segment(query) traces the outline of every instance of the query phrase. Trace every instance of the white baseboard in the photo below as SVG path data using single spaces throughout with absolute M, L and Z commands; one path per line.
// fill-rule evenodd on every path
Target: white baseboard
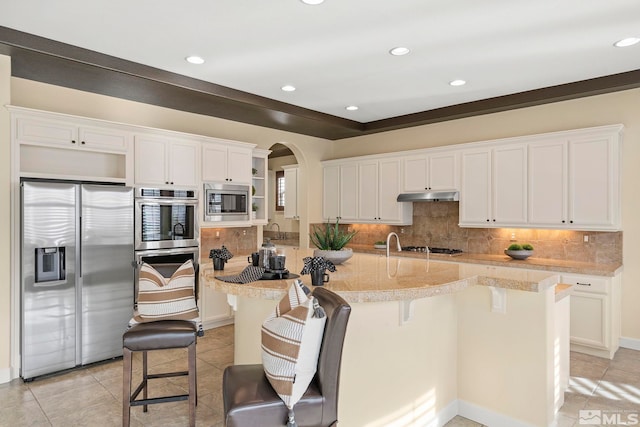
M 4 369 L 0 369 L 0 384 L 8 383 L 9 382 L 13 379 L 12 374 L 12 369 L 10 368 L 2 368 Z
M 619 346 L 625 348 L 640 351 L 640 339 L 621 337 L 619 340 Z
M 534 426 L 492 411 L 486 408 L 458 399 L 458 415 L 490 427 L 532 427 Z
M 203 329 L 206 330 L 215 328 L 228 325 L 234 323 L 234 318 L 232 317 L 225 317 L 225 318 L 214 320 L 207 321 L 203 321 Z

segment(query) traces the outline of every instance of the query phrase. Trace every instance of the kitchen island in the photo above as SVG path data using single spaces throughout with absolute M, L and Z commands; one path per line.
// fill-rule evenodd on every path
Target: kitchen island
M 480 265 L 449 263 L 423 259 L 354 254 L 353 258 L 337 268 L 325 286 L 343 296 L 353 307 L 347 332 L 342 364 L 339 415 L 341 426 L 406 426 L 443 425 L 456 414 L 490 425 L 519 426 L 531 425 L 546 426 L 553 423 L 557 409 L 561 406 L 568 377 L 568 324 L 569 320 L 568 289 L 557 287 L 558 276 L 550 273 Z M 213 271 L 210 263 L 203 264 L 201 271 L 202 283 L 228 295 L 235 312 L 235 364 L 260 363 L 260 325 L 291 284 L 291 280 L 260 281 L 242 285 L 217 281 L 216 276 L 237 274 L 247 265 L 244 261 L 231 260 L 224 271 Z M 311 255 L 311 250 L 286 248 L 287 267 L 293 274 L 302 271 L 303 257 Z M 309 276 L 302 276 L 303 282 L 310 284 Z

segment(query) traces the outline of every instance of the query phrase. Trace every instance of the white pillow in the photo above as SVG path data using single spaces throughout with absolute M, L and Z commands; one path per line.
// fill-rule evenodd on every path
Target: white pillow
M 314 298 L 305 294 L 301 282 L 296 281 L 290 288 L 287 294 L 279 303 L 275 310 L 264 322 L 262 326 L 262 361 L 266 376 L 274 389 L 290 410 L 298 402 L 307 389 L 315 374 L 327 316 L 314 317 Z

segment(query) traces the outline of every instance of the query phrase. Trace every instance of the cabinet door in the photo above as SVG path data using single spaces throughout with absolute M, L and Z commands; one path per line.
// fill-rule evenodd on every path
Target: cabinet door
M 354 162 L 353 164 L 343 165 L 340 166 L 340 204 L 340 218 L 342 222 L 355 221 L 358 219 L 358 165 Z
M 163 185 L 168 184 L 167 175 L 167 141 L 144 136 L 136 136 L 134 145 L 135 149 L 135 183 L 140 184 Z
M 528 217 L 531 225 L 540 225 L 559 226 L 566 223 L 567 215 L 567 143 L 563 140 L 528 144 Z
M 459 179 L 457 153 L 442 153 L 438 154 L 429 155 L 428 172 L 428 190 L 455 190 L 459 189 Z
M 571 341 L 575 343 L 603 349 L 607 349 L 607 332 L 605 328 L 607 313 L 607 299 L 606 295 L 575 291 L 570 295 L 570 331 Z
M 16 137 L 19 143 L 30 143 L 58 145 L 66 147 L 71 147 L 76 146 L 78 141 L 77 126 L 62 122 L 33 119 L 18 118 L 16 122 Z
M 227 302 L 226 294 L 214 290 L 207 286 L 201 286 L 199 292 L 199 298 L 198 305 L 200 312 L 201 319 L 203 323 L 203 328 L 207 329 L 218 326 L 232 317 L 232 313 L 231 308 Z
M 367 221 L 375 221 L 379 220 L 378 211 L 378 161 L 371 162 L 363 162 L 358 165 L 358 189 L 357 193 L 358 201 L 358 216 L 360 220 Z
M 497 224 L 527 224 L 527 174 L 526 145 L 510 145 L 494 148 L 492 155 L 492 213 L 491 222 Z
M 285 198 L 284 217 L 295 219 L 298 215 L 298 168 L 284 169 L 285 185 Z
M 614 216 L 614 211 L 618 202 L 618 171 L 616 166 L 618 161 L 618 154 L 612 137 L 604 136 L 591 138 L 573 139 L 569 141 L 569 222 L 575 226 L 596 226 L 613 227 L 617 221 Z
M 334 222 L 340 215 L 340 166 L 325 166 L 323 169 L 323 220 Z
M 169 151 L 170 155 L 168 161 L 168 180 L 171 185 L 182 186 L 197 186 L 199 179 L 198 156 L 199 144 L 186 142 L 171 142 L 169 145 Z
M 251 182 L 252 153 L 250 149 L 229 147 L 227 159 L 227 178 L 234 183 L 243 184 L 247 184 Z
M 468 225 L 488 225 L 490 222 L 490 202 L 491 178 L 490 174 L 491 170 L 491 157 L 489 149 L 479 151 L 468 151 L 462 153 L 462 176 L 460 202 L 460 223 Z
M 92 127 L 80 127 L 78 133 L 78 138 L 80 146 L 89 149 L 112 151 L 125 152 L 128 148 L 130 136 L 127 132 L 123 132 L 115 129 Z
M 405 158 L 403 161 L 403 191 L 408 192 L 421 192 L 428 189 L 427 183 L 428 177 L 428 158 L 425 156 L 414 156 L 416 157 Z
M 225 146 L 209 143 L 203 143 L 202 154 L 202 181 L 218 182 L 225 182 L 227 178 L 227 147 Z
M 394 222 L 403 220 L 401 209 L 402 207 L 401 202 L 397 202 L 397 197 L 400 192 L 401 168 L 400 160 L 395 159 L 381 160 L 378 165 L 378 219 L 384 222 Z

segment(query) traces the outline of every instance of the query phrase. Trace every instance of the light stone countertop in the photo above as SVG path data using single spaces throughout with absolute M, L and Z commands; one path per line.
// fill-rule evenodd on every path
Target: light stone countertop
M 555 286 L 558 282 L 558 275 L 553 273 L 510 268 L 502 268 L 489 265 L 443 262 L 437 261 L 431 258 L 428 262 L 423 254 L 423 259 L 408 257 L 388 257 L 372 254 L 354 253 L 353 257 L 343 264 L 336 266 L 336 272 L 330 272 L 330 281 L 323 286 L 338 293 L 349 302 L 373 302 L 409 300 L 453 293 L 474 285 L 479 285 L 535 292 L 539 292 Z M 239 296 L 277 300 L 283 296 L 293 280 L 263 280 L 245 284 L 229 283 L 214 279 L 218 276 L 225 276 L 238 274 L 248 265 L 245 257 L 237 257 L 230 260 L 222 271 L 214 271 L 210 260 L 203 260 L 200 271 L 203 284 L 223 293 Z M 299 274 L 303 266 L 303 257 L 312 256 L 313 249 L 280 248 L 287 255 L 286 268 L 292 273 Z M 310 276 L 304 275 L 299 278 L 311 288 Z
M 591 275 L 612 277 L 621 272 L 623 268 L 622 264 L 602 264 L 531 257 L 525 260 L 518 260 L 512 259 L 506 255 L 495 255 L 481 254 L 464 253 L 454 256 L 439 254 L 430 254 L 430 259 L 446 262 L 479 264 L 513 268 L 518 268 L 566 273 Z M 386 255 L 386 249 L 376 249 L 372 246 L 358 245 L 350 245 L 354 252 Z M 425 258 L 426 254 L 413 252 L 397 252 L 393 246 L 390 251 L 390 255 L 411 258 Z

